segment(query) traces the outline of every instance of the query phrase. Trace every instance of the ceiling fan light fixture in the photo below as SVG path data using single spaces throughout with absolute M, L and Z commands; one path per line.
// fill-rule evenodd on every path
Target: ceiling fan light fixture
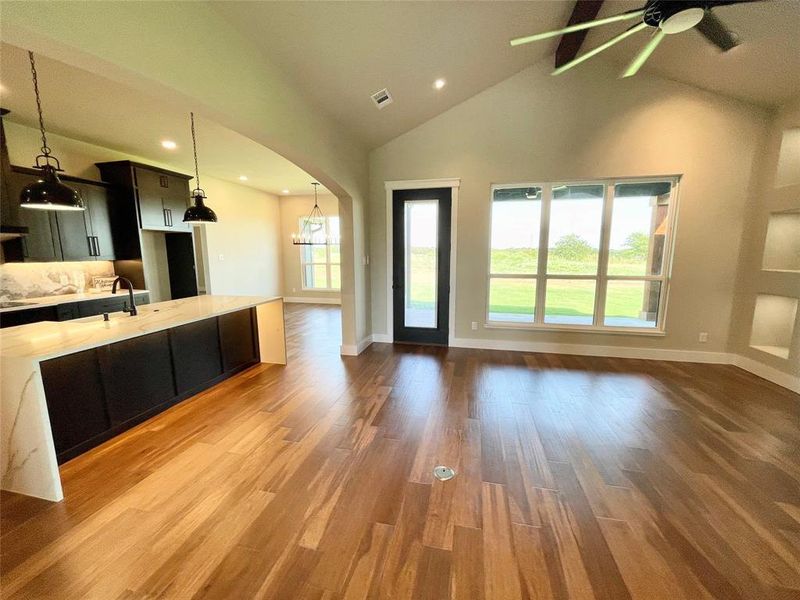
M 659 28 L 666 34 L 677 34 L 688 30 L 696 26 L 703 18 L 705 14 L 705 9 L 700 7 L 692 7 L 675 13 L 662 20 L 659 24 Z

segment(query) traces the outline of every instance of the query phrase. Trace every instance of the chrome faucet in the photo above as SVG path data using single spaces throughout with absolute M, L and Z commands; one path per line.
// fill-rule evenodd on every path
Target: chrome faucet
M 130 309 L 126 307 L 122 309 L 131 316 L 136 316 L 138 313 L 135 302 L 133 291 L 133 285 L 129 279 L 122 277 L 117 277 L 112 285 L 112 294 L 116 294 L 117 290 L 117 285 L 120 281 L 124 281 L 126 283 L 129 295 L 130 303 Z

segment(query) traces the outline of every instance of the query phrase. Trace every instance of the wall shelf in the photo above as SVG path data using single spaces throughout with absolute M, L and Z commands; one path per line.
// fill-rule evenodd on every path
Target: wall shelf
M 769 215 L 768 227 L 765 242 L 762 266 L 764 270 L 783 272 L 800 272 L 800 210 L 793 210 L 789 211 L 774 212 Z
M 798 307 L 798 299 L 785 296 L 769 295 L 761 294 L 757 296 L 751 333 L 750 344 L 751 348 L 777 356 L 783 359 L 788 359 Z

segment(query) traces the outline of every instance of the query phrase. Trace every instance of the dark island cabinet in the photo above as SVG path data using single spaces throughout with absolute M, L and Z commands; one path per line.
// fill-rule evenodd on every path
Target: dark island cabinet
M 101 371 L 107 394 L 109 412 L 113 425 L 120 425 L 176 396 L 175 384 L 171 361 L 171 355 L 167 330 L 116 343 L 105 347 L 100 352 Z
M 104 390 L 100 372 L 97 350 L 93 349 L 42 362 L 41 369 L 51 425 L 57 456 L 76 448 L 80 449 L 82 445 L 110 429 L 111 423 L 104 399 Z
M 258 349 L 256 344 L 255 325 L 255 315 L 254 310 L 239 311 L 219 316 L 220 343 L 222 354 L 224 370 L 227 372 L 254 361 L 258 355 Z
M 170 339 L 175 370 L 175 375 L 177 390 L 180 394 L 200 388 L 207 382 L 222 376 L 222 358 L 220 350 L 219 327 L 217 319 L 209 319 L 170 329 Z
M 179 402 L 259 362 L 255 309 L 247 309 L 114 343 L 109 345 L 41 362 L 46 399 L 59 463 L 66 461 L 105 441 Z

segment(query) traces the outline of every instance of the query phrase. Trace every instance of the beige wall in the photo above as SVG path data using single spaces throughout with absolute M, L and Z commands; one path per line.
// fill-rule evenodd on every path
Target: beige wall
M 284 296 L 292 298 L 313 298 L 328 301 L 340 301 L 340 292 L 328 292 L 316 290 L 303 290 L 300 262 L 300 247 L 292 245 L 291 240 L 292 233 L 297 233 L 299 220 L 309 214 L 314 204 L 314 196 L 286 196 L 280 198 L 281 228 L 280 244 L 283 258 L 283 282 Z M 325 216 L 338 216 L 338 201 L 336 197 L 328 194 L 319 197 L 319 206 Z
M 724 353 L 727 349 L 737 263 L 754 157 L 762 146 L 768 117 L 764 111 L 674 82 L 642 74 L 628 80 L 618 80 L 618 69 L 598 60 L 559 77 L 552 77 L 549 59 L 515 75 L 370 153 L 370 223 L 372 323 L 375 334 L 386 333 L 386 274 L 385 181 L 461 177 L 457 223 L 456 306 L 456 338 L 692 350 Z M 675 257 L 664 337 L 565 332 L 518 331 L 483 328 L 485 321 L 491 184 L 623 176 L 648 176 L 682 174 Z M 698 343 L 698 332 L 708 332 L 708 343 Z M 471 320 L 479 322 L 479 331 L 470 331 Z
M 365 267 L 368 178 L 367 149 L 322 110 L 313 104 L 280 69 L 214 10 L 213 3 L 159 2 L 154 3 L 116 2 L 70 3 L 58 2 L 8 2 L 3 5 L 1 38 L 9 43 L 38 52 L 183 105 L 278 152 L 314 177 L 339 198 L 342 223 L 342 340 L 348 353 L 370 333 L 369 286 Z
M 771 123 L 767 143 L 757 167 L 757 174 L 750 189 L 746 215 L 747 225 L 743 242 L 735 296 L 735 311 L 731 323 L 730 350 L 782 373 L 800 376 L 800 311 L 795 315 L 793 333 L 790 327 L 774 336 L 767 335 L 767 331 L 753 331 L 753 320 L 758 294 L 800 299 L 800 272 L 784 272 L 763 270 L 764 249 L 770 213 L 800 209 L 800 139 L 792 129 L 800 127 L 800 97 L 778 109 Z M 790 352 L 787 358 L 750 348 L 751 334 L 753 344 L 767 344 L 771 336 L 783 346 L 788 345 Z M 788 304 L 767 299 L 764 305 L 775 311 Z M 787 238 L 778 243 L 793 244 L 800 235 L 800 231 L 796 229 L 794 233 L 780 232 L 784 235 L 795 235 L 795 240 Z M 770 316 L 786 327 L 780 315 L 775 314 Z M 769 324 L 766 319 L 763 325 L 768 330 Z M 782 144 L 787 131 L 786 141 Z
M 201 174 L 203 187 L 208 195 L 208 203 L 218 215 L 219 223 L 195 227 L 196 239 L 204 250 L 205 260 L 199 260 L 197 267 L 204 269 L 206 293 L 234 295 L 282 295 L 281 249 L 279 243 L 280 218 L 278 198 L 271 194 Z M 66 173 L 95 180 L 100 180 L 95 162 L 118 160 L 134 160 L 170 169 L 174 166 L 131 155 L 57 135 L 50 134 L 48 140 L 55 155 L 59 158 Z M 143 255 L 148 286 L 156 288 L 153 301 L 168 298 L 169 285 L 164 263 L 158 268 L 158 259 L 165 250 L 163 235 L 159 239 L 152 236 L 143 238 Z M 27 166 L 37 153 L 40 142 L 37 130 L 16 123 L 5 121 L 11 164 Z

